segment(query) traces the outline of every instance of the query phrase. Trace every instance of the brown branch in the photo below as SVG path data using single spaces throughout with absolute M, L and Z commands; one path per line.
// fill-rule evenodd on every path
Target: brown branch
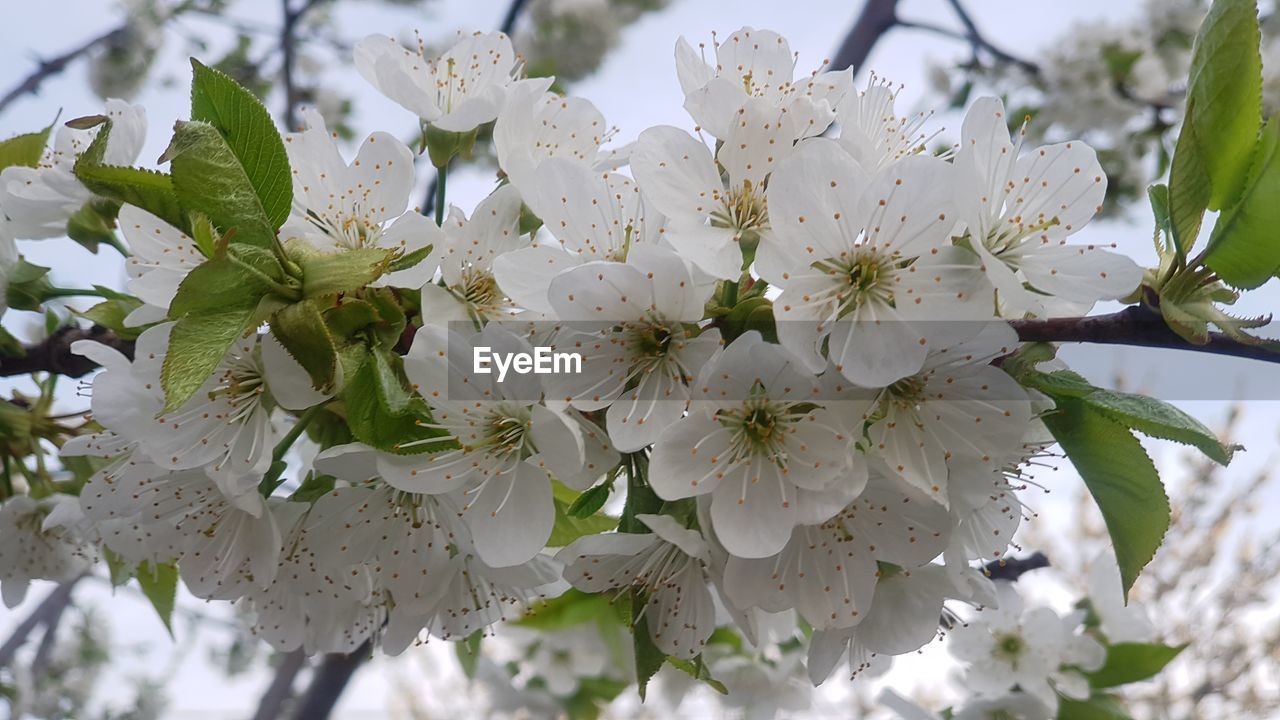
M 47 80 L 61 73 L 73 62 L 101 45 L 110 42 L 127 33 L 127 24 L 123 24 L 104 33 L 92 38 L 61 54 L 51 58 L 38 61 L 37 68 L 4 95 L 0 100 L 0 114 L 20 98 L 29 94 L 37 94 L 42 84 Z
M 0 648 L 0 669 L 9 666 L 19 650 L 33 631 L 41 625 L 49 626 L 54 619 L 59 617 L 70 602 L 74 588 L 85 573 L 59 585 L 49 593 L 24 621 L 15 628 L 6 642 Z
M 307 654 L 300 648 L 279 656 L 279 661 L 272 681 L 261 698 L 252 720 L 274 720 L 280 716 L 281 711 L 286 703 L 293 696 L 293 684 L 298 674 L 307 664 Z
M 108 329 L 95 325 L 87 329 L 71 326 L 60 328 L 54 334 L 37 344 L 25 346 L 25 357 L 0 357 L 0 377 L 21 375 L 39 372 L 52 373 L 74 378 L 88 374 L 99 366 L 94 361 L 71 352 L 71 345 L 78 340 L 93 340 L 113 348 L 132 358 L 134 346 L 134 341 L 121 338 Z
M 849 67 L 856 74 L 865 62 L 873 48 L 882 36 L 898 24 L 896 13 L 897 0 L 866 0 L 861 12 L 835 54 L 831 64 L 832 70 L 842 70 Z
M 291 132 L 298 129 L 297 109 L 300 103 L 300 95 L 294 79 L 294 69 L 297 51 L 297 41 L 296 30 L 306 14 L 326 0 L 307 0 L 295 8 L 291 0 L 281 0 L 283 12 L 283 19 L 280 35 L 280 46 L 282 54 L 281 78 L 285 100 L 283 118 L 286 129 Z
M 1255 344 L 1242 342 L 1222 333 L 1210 333 L 1208 343 L 1201 345 L 1193 343 L 1175 333 L 1158 313 L 1144 306 L 1134 305 L 1115 313 L 1105 315 L 1037 320 L 1015 320 L 1010 322 L 1022 342 L 1059 342 L 1105 344 L 1174 349 L 1244 358 L 1280 364 L 1280 350 L 1275 342 L 1265 341 Z
M 971 45 L 976 60 L 978 51 L 983 49 L 998 61 L 1018 66 L 1030 75 L 1039 75 L 1040 69 L 1037 64 L 1011 54 L 994 45 L 980 32 L 971 16 L 960 0 L 949 0 L 951 7 L 965 29 L 964 36 Z
M 370 658 L 372 651 L 372 640 L 367 640 L 351 654 L 327 654 L 317 668 L 305 694 L 301 699 L 294 715 L 295 720 L 324 720 L 330 716 L 343 691 L 357 670 Z

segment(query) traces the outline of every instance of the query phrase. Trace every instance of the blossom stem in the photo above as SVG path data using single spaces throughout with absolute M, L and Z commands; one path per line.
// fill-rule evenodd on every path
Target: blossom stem
M 446 189 L 446 183 L 448 171 L 448 165 L 447 163 L 438 169 L 435 187 L 436 196 L 434 204 L 434 216 L 437 226 L 443 226 Z
M 106 298 L 112 297 L 110 293 L 97 288 L 69 288 L 51 287 L 42 293 L 44 300 L 58 298 L 88 296 Z
M 320 404 L 308 409 L 300 415 L 292 427 L 276 445 L 272 454 L 272 464 L 260 483 L 258 492 L 267 498 L 284 481 L 281 477 L 286 466 L 283 460 L 285 454 L 303 433 L 312 420 L 317 416 L 324 406 Z

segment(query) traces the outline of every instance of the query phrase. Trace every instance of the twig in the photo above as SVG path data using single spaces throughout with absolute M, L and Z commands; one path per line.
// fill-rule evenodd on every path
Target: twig
M 1134 305 L 1115 313 L 1093 316 L 1036 320 L 1015 320 L 1010 322 L 1022 342 L 1058 342 L 1110 344 L 1173 349 L 1245 358 L 1280 364 L 1280 353 L 1275 342 L 1263 341 L 1259 344 L 1250 344 L 1236 340 L 1222 333 L 1210 333 L 1208 342 L 1203 345 L 1194 344 L 1175 333 L 1158 313 L 1144 306 Z
M 298 129 L 297 110 L 300 100 L 294 77 L 294 70 L 297 48 L 296 28 L 306 14 L 326 0 L 307 0 L 295 9 L 291 0 L 282 0 L 283 19 L 280 35 L 280 47 L 282 54 L 281 78 L 285 100 L 283 119 L 287 130 L 293 131 Z
M 75 47 L 55 57 L 39 61 L 36 69 L 14 87 L 0 99 L 0 113 L 5 110 L 18 99 L 29 94 L 37 94 L 43 82 L 63 72 L 69 64 L 96 48 L 118 38 L 127 32 L 127 23 L 121 25 L 90 39 Z
M 307 665 L 307 657 L 303 650 L 299 648 L 281 656 L 272 681 L 261 698 L 252 720 L 274 720 L 279 717 L 283 706 L 293 695 L 293 684 L 298 674 Z
M 52 591 L 12 633 L 0 649 L 0 668 L 8 667 L 12 662 L 17 652 L 36 628 L 42 625 L 48 625 L 52 618 L 59 616 L 71 600 L 72 592 L 75 586 L 86 574 L 83 574 L 61 584 Z
M 329 717 L 342 693 L 352 677 L 362 664 L 370 657 L 372 650 L 372 641 L 367 639 L 363 644 L 350 654 L 328 654 L 316 670 L 306 693 L 301 699 L 294 715 L 295 720 L 324 720 Z
M 1030 75 L 1037 75 L 1041 72 L 1039 66 L 1032 62 L 1013 55 L 995 46 L 980 32 L 971 16 L 960 0 L 949 0 L 951 6 L 957 17 L 965 29 L 964 35 L 973 48 L 975 59 L 979 49 L 984 50 L 999 61 L 1018 66 Z
M 1050 566 L 1050 561 L 1044 553 L 1038 551 L 1027 557 L 1023 558 L 1003 558 L 986 563 L 983 567 L 983 573 L 992 580 L 1001 580 L 1014 581 L 1026 572 Z
M 72 343 L 79 340 L 93 340 L 118 350 L 128 357 L 133 355 L 134 341 L 123 339 L 108 329 L 96 325 L 86 329 L 70 326 L 63 327 L 40 343 L 25 347 L 25 357 L 0 358 L 0 377 L 21 375 L 39 372 L 53 373 L 69 377 L 80 377 L 96 369 L 99 365 L 90 359 L 70 352 Z

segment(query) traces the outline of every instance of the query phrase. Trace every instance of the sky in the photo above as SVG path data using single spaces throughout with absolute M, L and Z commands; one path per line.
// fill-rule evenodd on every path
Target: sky
M 663 123 L 691 128 L 674 73 L 673 44 L 681 33 L 696 43 L 716 31 L 722 36 L 744 25 L 775 30 L 787 37 L 806 71 L 834 52 L 861 7 L 858 1 L 673 0 L 668 8 L 648 14 L 624 31 L 621 42 L 597 73 L 573 86 L 570 91 L 592 100 L 619 131 L 617 142 L 629 141 L 645 128 Z M 1273 367 L 1262 369 L 1248 362 L 1125 348 L 1106 352 L 1073 349 L 1064 354 L 1099 384 L 1111 384 L 1122 367 L 1127 387 L 1152 389 L 1212 425 L 1224 415 L 1227 400 L 1244 400 L 1247 453 L 1232 471 L 1249 477 L 1251 470 L 1274 462 L 1280 390 Z M 197 633 L 185 620 L 178 624 L 179 647 L 173 645 L 145 602 L 131 592 L 86 586 L 79 597 L 97 605 L 110 619 L 117 641 L 147 650 L 136 656 L 125 652 L 110 671 L 113 681 L 104 696 L 111 703 L 128 698 L 127 680 L 142 671 L 165 667 L 174 718 L 247 718 L 270 677 L 264 669 L 228 679 L 212 671 L 205 658 L 213 646 L 225 643 L 225 630 L 206 622 Z M 0 88 L 8 89 L 29 71 L 35 58 L 57 54 L 119 22 L 114 4 L 103 0 L 51 0 L 11 4 L 0 27 Z M 1141 8 L 1141 0 L 1084 0 L 1028 3 L 1024 0 L 970 0 L 970 11 L 988 38 L 1017 54 L 1034 57 L 1077 21 L 1128 18 Z M 496 27 L 508 3 L 495 0 L 439 0 L 416 10 L 345 0 L 335 10 L 340 35 L 352 41 L 374 31 L 397 36 L 418 27 L 429 40 L 461 31 Z M 917 31 L 895 30 L 878 44 L 865 67 L 904 86 L 899 109 L 920 110 L 928 96 L 928 63 L 963 57 L 968 49 L 955 42 Z M 39 96 L 24 99 L 0 116 L 0 137 L 43 127 L 60 113 L 63 120 L 97 112 L 101 105 L 87 88 L 85 67 L 81 63 L 46 83 Z M 149 89 L 136 100 L 146 106 L 151 129 L 141 160 L 149 163 L 164 149 L 173 120 L 187 116 L 187 65 L 183 43 L 170 40 L 159 61 L 162 75 L 171 81 Z M 122 263 L 109 250 L 93 257 L 67 240 L 20 244 L 31 261 L 56 267 L 60 285 L 121 285 Z M 377 94 L 349 67 L 329 73 L 331 86 L 355 97 L 353 124 L 360 134 L 383 129 L 405 136 L 414 125 L 405 110 Z M 395 677 L 412 671 L 383 662 L 359 674 L 343 698 L 339 717 L 384 717 Z M 1093 224 L 1085 231 L 1098 242 L 1115 242 L 1142 262 L 1152 261 L 1149 220 L 1138 209 L 1119 220 Z M 1054 493 L 1037 503 L 1041 518 L 1051 518 L 1053 507 L 1069 508 L 1081 481 L 1067 468 L 1037 476 Z M 205 60 L 221 57 L 232 38 L 224 28 L 205 19 L 182 20 L 181 32 L 209 41 Z M 902 0 L 900 16 L 958 27 L 944 0 Z M 278 26 L 278 3 L 241 1 L 232 3 L 230 16 L 270 30 Z M 468 209 L 487 192 L 491 179 L 474 174 L 449 179 L 450 201 Z M 227 617 L 224 603 L 207 604 L 188 597 L 181 604 L 189 612 Z M 24 617 L 32 605 L 31 599 L 22 608 L 0 615 L 0 634 Z M 1177 451 L 1166 443 L 1149 444 L 1158 462 L 1177 463 Z M 1254 312 L 1276 305 L 1274 288 L 1249 302 Z M 6 327 L 21 326 L 24 316 L 6 317 Z M 48 587 L 33 586 L 30 598 L 41 598 Z M 959 126 L 954 117 L 941 116 L 943 125 Z M 430 652 L 438 655 L 444 643 L 433 643 Z M 867 68 L 855 83 L 866 83 Z

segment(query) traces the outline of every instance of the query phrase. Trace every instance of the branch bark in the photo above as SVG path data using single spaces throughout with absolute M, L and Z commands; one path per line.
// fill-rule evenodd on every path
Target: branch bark
M 839 47 L 831 64 L 831 69 L 838 70 L 849 68 L 856 74 L 865 62 L 875 45 L 883 35 L 899 23 L 896 13 L 898 0 L 866 0 L 859 16 Z
M 1104 315 L 1038 320 L 1014 320 L 1010 322 L 1022 342 L 1060 342 L 1106 344 L 1173 349 L 1245 358 L 1280 364 L 1280 353 L 1275 342 L 1265 341 L 1259 344 L 1251 344 L 1238 341 L 1222 333 L 1210 333 L 1209 342 L 1204 345 L 1194 344 L 1175 333 L 1158 313 L 1144 306 L 1134 305 L 1118 312 Z
M 306 694 L 302 697 L 293 716 L 295 720 L 324 720 L 329 717 L 346 686 L 360 666 L 370 657 L 372 650 L 372 640 L 367 640 L 351 654 L 327 654 L 316 670 Z
M 326 0 L 307 0 L 295 8 L 291 0 L 281 0 L 283 16 L 283 20 L 280 33 L 280 46 L 282 54 L 281 79 L 284 96 L 284 105 L 283 120 L 287 131 L 295 131 L 299 129 L 297 114 L 300 96 L 294 77 L 294 70 L 297 48 L 296 30 L 305 15 Z
M 74 586 L 86 575 L 82 575 L 61 584 L 51 591 L 22 623 L 17 626 L 0 649 L 0 668 L 8 667 L 12 662 L 16 654 L 34 630 L 42 624 L 49 628 L 70 603 Z
M 36 69 L 4 95 L 0 100 L 0 114 L 23 96 L 38 93 L 40 87 L 47 80 L 61 73 L 74 61 L 100 46 L 127 32 L 127 25 L 120 25 L 85 42 L 55 57 L 39 61 Z
M 121 338 L 108 329 L 96 325 L 86 329 L 69 326 L 61 328 L 42 342 L 25 348 L 25 357 L 0 358 L 0 377 L 21 375 L 39 372 L 53 373 L 73 378 L 85 375 L 99 367 L 94 361 L 71 352 L 71 345 L 78 340 L 93 340 L 118 350 L 128 357 L 133 357 L 134 341 Z
M 307 657 L 303 650 L 299 648 L 281 656 L 272 681 L 261 698 L 252 720 L 274 720 L 280 716 L 281 711 L 286 703 L 293 696 L 293 685 L 298 673 L 307 665 Z

